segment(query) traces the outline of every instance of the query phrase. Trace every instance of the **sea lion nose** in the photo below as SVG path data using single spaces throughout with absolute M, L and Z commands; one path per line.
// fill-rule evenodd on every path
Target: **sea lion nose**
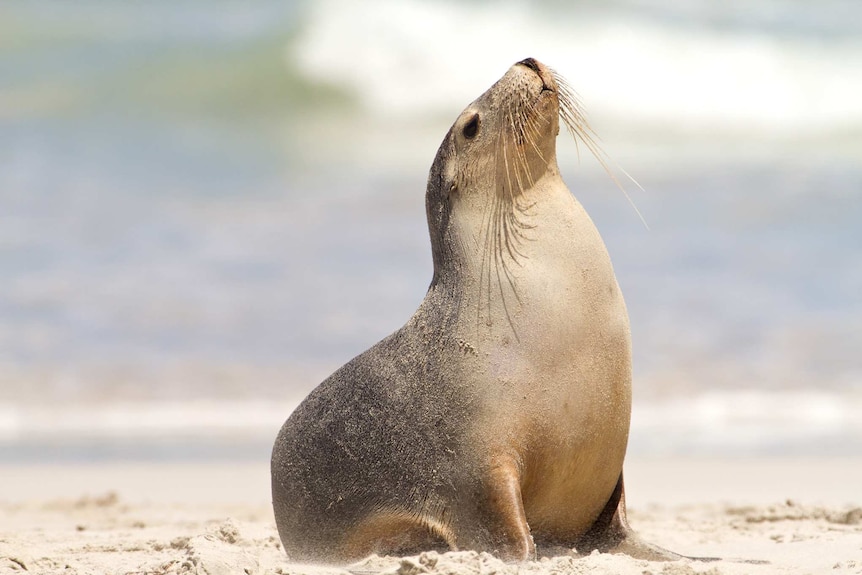
M 543 90 L 555 91 L 555 84 L 549 71 L 549 70 L 532 57 L 530 57 L 516 63 L 516 65 L 521 65 L 533 70 L 543 83 Z
M 540 70 L 538 62 L 532 57 L 529 57 L 517 63 L 518 64 L 525 66 L 532 70 L 538 74 L 540 74 Z

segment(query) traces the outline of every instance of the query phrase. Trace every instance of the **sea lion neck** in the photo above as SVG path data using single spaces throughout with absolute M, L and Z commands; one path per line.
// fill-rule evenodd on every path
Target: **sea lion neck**
M 485 237 L 501 257 L 514 257 L 519 243 L 525 240 L 529 224 L 525 223 L 530 204 L 541 201 L 541 194 L 535 194 L 535 184 L 551 176 L 559 177 L 556 159 L 556 136 L 559 131 L 560 100 L 552 71 L 533 59 L 527 59 L 510 67 L 506 74 L 461 113 L 443 139 L 429 173 L 426 195 L 426 208 L 434 268 L 432 288 L 443 282 L 454 287 L 476 255 L 476 238 Z
M 452 240 L 451 217 L 452 210 L 450 194 L 452 185 L 450 170 L 446 169 L 453 154 L 451 140 L 451 128 L 440 147 L 430 170 L 426 190 L 426 215 L 432 251 L 432 256 L 434 272 L 430 288 L 436 287 L 443 277 L 452 277 L 457 270 L 459 266 L 453 265 L 459 255 L 452 247 Z

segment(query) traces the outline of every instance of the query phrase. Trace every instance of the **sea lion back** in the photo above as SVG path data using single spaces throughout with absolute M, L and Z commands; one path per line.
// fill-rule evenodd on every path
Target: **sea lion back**
M 406 552 L 412 549 L 447 547 L 444 536 L 428 526 L 433 522 L 445 523 L 445 504 L 457 472 L 453 456 L 460 451 L 460 427 L 454 423 L 465 406 L 443 390 L 434 356 L 418 348 L 416 340 L 401 330 L 349 362 L 319 385 L 285 422 L 276 440 L 271 459 L 273 504 L 278 530 L 289 558 L 296 560 L 327 562 L 379 552 Z

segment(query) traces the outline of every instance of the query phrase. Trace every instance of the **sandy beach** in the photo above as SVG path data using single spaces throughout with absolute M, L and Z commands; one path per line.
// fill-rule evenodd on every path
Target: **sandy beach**
M 667 574 L 862 573 L 862 459 L 793 458 L 708 459 L 679 457 L 630 460 L 626 465 L 630 521 L 646 539 L 690 556 L 721 557 L 719 561 L 646 562 L 621 555 L 597 554 L 540 557 L 536 562 L 510 566 L 491 556 L 468 551 L 403 558 L 371 557 L 345 569 L 295 564 L 282 552 L 269 503 L 268 466 L 264 463 L 114 463 L 83 465 L 7 465 L 0 468 L 3 488 L 0 499 L 0 573 L 204 573 L 317 574 L 328 573 L 397 573 L 403 575 L 446 573 L 534 573 L 538 574 L 575 573 Z
M 673 575 L 862 574 L 862 136 L 862 0 L 699 2 L 656 0 L 494 2 L 317 0 L 46 2 L 0 2 L 0 574 L 556 575 L 571 574 Z M 551 65 L 577 93 L 607 157 L 596 160 L 563 131 L 557 141 L 560 174 L 601 233 L 626 303 L 632 334 L 633 406 L 625 474 L 627 508 L 632 527 L 647 541 L 690 557 L 720 557 L 715 561 L 650 562 L 583 549 L 516 565 L 470 551 L 403 557 L 372 557 L 348 567 L 295 564 L 285 553 L 274 524 L 268 458 L 277 431 L 302 398 L 341 365 L 403 325 L 414 314 L 434 275 L 424 191 L 435 152 L 458 114 L 513 64 L 530 56 Z

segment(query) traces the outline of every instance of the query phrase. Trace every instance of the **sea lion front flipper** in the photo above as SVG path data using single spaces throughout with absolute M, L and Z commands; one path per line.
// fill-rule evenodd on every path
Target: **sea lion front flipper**
M 621 553 L 640 559 L 659 561 L 670 561 L 682 559 L 687 557 L 642 540 L 629 526 L 626 515 L 623 474 L 621 473 L 615 489 L 606 505 L 588 532 L 578 541 L 577 548 L 581 553 L 587 553 L 597 548 L 600 552 Z M 712 558 L 693 558 L 703 560 L 716 560 Z
M 510 457 L 498 457 L 493 459 L 491 467 L 485 471 L 485 476 L 482 480 L 483 485 L 479 520 L 470 523 L 481 530 L 466 535 L 466 539 L 459 542 L 460 547 L 492 552 L 506 561 L 515 562 L 536 559 L 536 548 L 526 519 L 520 487 L 520 476 L 517 465 Z

